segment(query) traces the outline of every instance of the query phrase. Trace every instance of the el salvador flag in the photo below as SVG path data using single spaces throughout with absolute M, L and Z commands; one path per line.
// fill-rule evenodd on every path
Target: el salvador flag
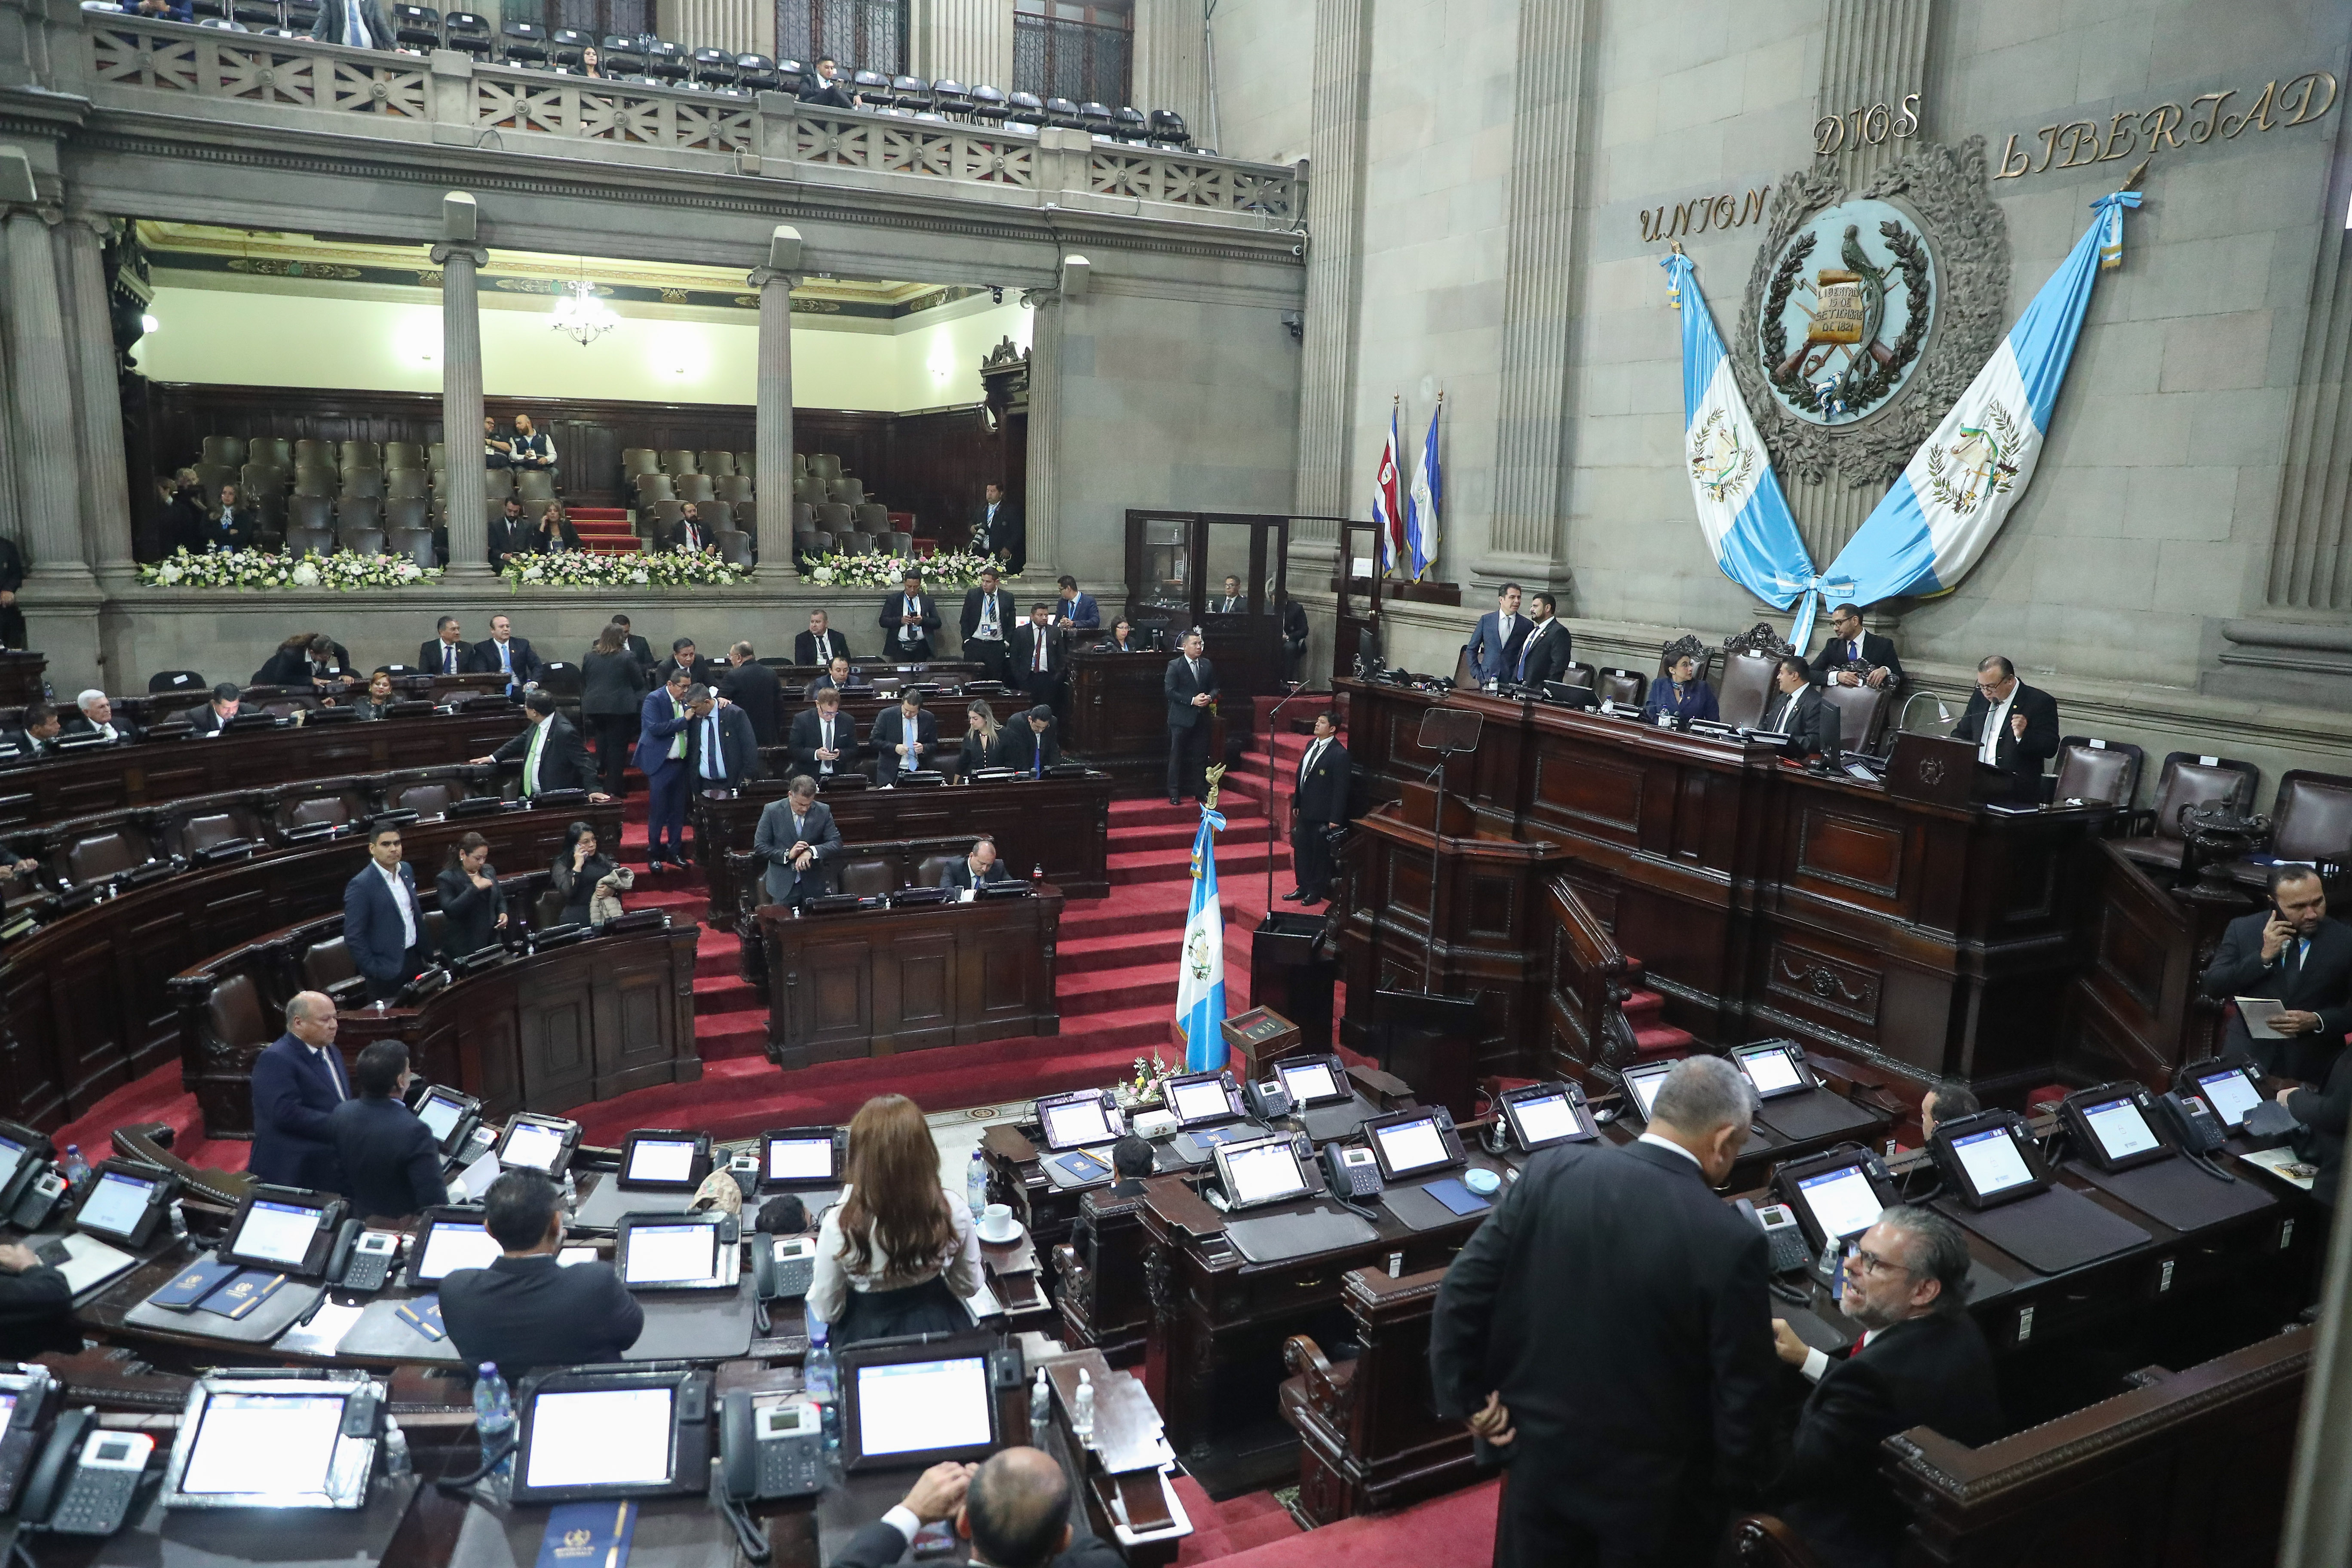
M 1686 426 L 1683 456 L 1703 532 L 1717 563 L 1727 576 L 1776 606 L 1785 608 L 1802 595 L 1809 599 L 1800 624 L 1810 621 L 1810 589 L 1818 585 L 1811 562 L 1741 395 L 1718 333 L 1695 281 L 1693 262 L 1679 251 L 1662 259 L 1683 321 L 1683 375 Z
M 1439 418 L 1443 411 L 1443 393 L 1433 412 L 1423 447 L 1417 461 L 1405 501 L 1405 531 L 1409 566 L 1413 581 L 1425 579 L 1433 563 L 1438 542 L 1443 484 L 1437 443 Z
M 1227 1054 L 1220 1027 L 1226 1016 L 1224 981 L 1224 948 L 1214 853 L 1216 831 L 1225 826 L 1223 815 L 1204 807 L 1192 854 L 1192 891 L 1180 956 L 1180 972 L 1176 1010 L 1186 1037 L 1186 1071 L 1217 1071 L 1223 1067 Z
M 2094 202 L 2095 221 L 2025 310 L 1996 352 L 1837 557 L 1826 577 L 1839 585 L 1829 596 L 1867 603 L 1900 595 L 1931 595 L 1949 591 L 1980 558 L 2033 473 L 2098 271 L 2120 264 L 2123 209 L 2140 205 L 2140 194 L 2124 190 Z

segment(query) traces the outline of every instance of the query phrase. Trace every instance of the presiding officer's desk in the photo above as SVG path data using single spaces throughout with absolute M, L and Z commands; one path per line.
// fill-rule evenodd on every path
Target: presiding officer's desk
M 858 849 L 885 841 L 962 839 L 982 832 L 992 834 L 1007 873 L 1025 877 L 1037 868 L 1070 899 L 1100 899 L 1109 894 L 1107 863 L 1111 780 L 1092 771 L 1081 776 L 1032 778 L 919 786 L 820 788 L 820 801 L 830 809 L 845 843 L 835 867 L 859 858 Z M 736 921 L 745 892 L 730 857 L 751 851 L 761 815 L 768 805 L 785 797 L 790 779 L 781 773 L 736 791 L 705 790 L 694 796 L 695 854 L 709 884 L 709 920 L 722 924 Z M 759 875 L 765 868 L 754 860 L 751 869 Z

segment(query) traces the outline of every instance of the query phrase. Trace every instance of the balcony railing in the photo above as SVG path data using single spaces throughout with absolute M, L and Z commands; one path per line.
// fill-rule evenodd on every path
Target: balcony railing
M 508 152 L 605 157 L 719 173 L 863 184 L 860 174 L 924 177 L 953 183 L 985 199 L 1129 214 L 1156 205 L 1161 216 L 1257 226 L 1290 226 L 1303 211 L 1305 190 L 1299 170 L 1108 141 L 1079 131 L 989 124 L 804 106 L 787 94 L 724 92 L 594 79 L 478 62 L 461 53 L 395 54 L 88 11 L 89 92 L 99 106 L 158 110 L 172 94 L 203 100 L 206 123 L 282 132 L 289 123 L 404 141 L 495 144 Z M 313 112 L 338 117 L 322 128 Z

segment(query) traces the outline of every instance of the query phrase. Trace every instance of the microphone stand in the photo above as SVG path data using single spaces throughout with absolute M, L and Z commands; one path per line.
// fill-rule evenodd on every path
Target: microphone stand
M 1266 835 L 1265 894 L 1265 914 L 1272 916 L 1274 875 L 1273 859 L 1275 849 L 1275 739 L 1274 721 L 1284 707 L 1305 689 L 1305 682 L 1285 680 L 1281 683 L 1291 689 L 1279 699 L 1268 714 L 1268 749 L 1266 811 L 1268 825 Z

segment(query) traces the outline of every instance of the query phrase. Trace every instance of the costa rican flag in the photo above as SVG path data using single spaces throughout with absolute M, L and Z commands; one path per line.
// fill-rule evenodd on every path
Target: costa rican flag
M 1391 425 L 1376 473 L 1373 511 L 1381 558 L 1381 570 L 1383 576 L 1395 574 L 1404 556 L 1403 519 L 1399 499 L 1397 417 L 1393 404 Z

